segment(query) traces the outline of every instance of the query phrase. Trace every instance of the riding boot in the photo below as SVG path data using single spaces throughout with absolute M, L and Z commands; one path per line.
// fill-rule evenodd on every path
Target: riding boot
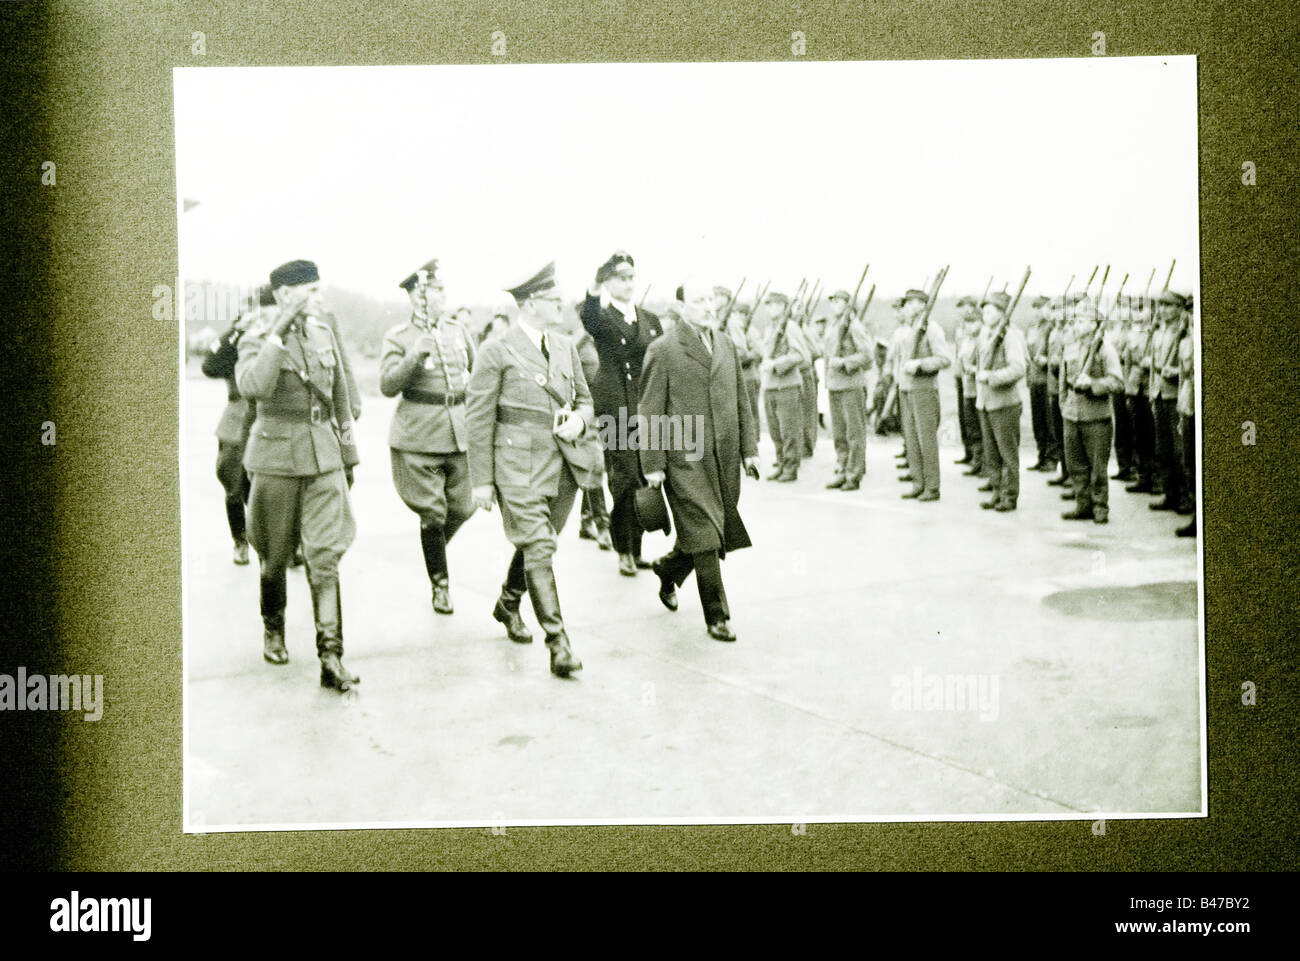
M 522 551 L 517 549 L 513 557 L 499 597 L 492 612 L 493 618 L 506 627 L 508 635 L 511 641 L 522 644 L 531 643 L 533 639 L 519 612 L 522 597 L 527 588 L 527 583 L 524 572 Z
M 286 596 L 286 582 L 283 569 L 271 575 L 263 567 L 260 580 L 260 609 L 264 627 L 264 660 L 274 664 L 284 664 L 288 662 L 288 655 L 284 639 Z
M 324 687 L 329 687 L 343 692 L 360 682 L 360 678 L 349 671 L 342 665 L 341 659 L 343 652 L 341 597 L 337 578 L 313 579 L 310 583 L 315 621 L 317 650 L 321 665 L 320 683 Z
M 565 677 L 582 668 L 582 664 L 572 652 L 560 610 L 557 586 L 552 568 L 548 566 L 525 571 L 528 589 L 536 616 L 546 635 L 546 644 L 550 651 L 550 671 L 557 676 Z
M 453 609 L 449 594 L 449 587 L 446 551 L 446 540 L 443 528 L 436 526 L 422 527 L 420 534 L 423 553 L 427 572 L 432 586 L 434 612 L 442 614 L 452 614 Z

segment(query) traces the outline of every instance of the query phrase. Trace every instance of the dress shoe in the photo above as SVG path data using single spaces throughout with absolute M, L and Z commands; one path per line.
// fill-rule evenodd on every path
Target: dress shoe
M 493 618 L 506 627 L 509 638 L 512 642 L 522 644 L 532 643 L 533 639 L 519 613 L 521 594 L 504 588 L 492 611 Z
M 360 682 L 360 678 L 354 675 L 343 666 L 339 654 L 332 652 L 328 652 L 320 656 L 320 686 L 333 689 L 342 692 L 347 692 L 356 684 Z
M 927 502 L 932 501 L 936 501 L 940 499 L 940 493 L 937 491 L 925 491 L 917 497 L 917 500 Z
M 901 495 L 901 499 L 919 499 L 924 491 L 920 490 L 913 490 Z
M 659 578 L 660 584 L 658 596 L 662 604 L 669 610 L 674 612 L 678 610 L 678 601 L 675 584 L 663 574 L 662 559 L 654 561 L 651 568 L 655 575 Z
M 1042 472 L 1048 469 L 1045 461 L 1040 459 L 1033 465 L 1028 468 L 1029 471 L 1038 472 Z
M 826 489 L 839 489 L 843 487 L 846 482 L 843 477 L 836 477 L 825 485 Z
M 454 612 L 449 593 L 449 586 L 448 579 L 444 576 L 433 582 L 432 589 L 432 602 L 434 611 L 440 614 L 449 615 Z
M 1184 502 L 1179 504 L 1175 512 L 1180 515 L 1186 516 L 1194 514 L 1194 505 Z
M 978 476 L 984 473 L 982 464 L 976 464 L 967 470 L 962 472 L 963 476 Z
M 1103 525 L 1108 523 L 1109 516 L 1107 508 L 1094 508 L 1093 515 L 1093 519 L 1094 523 Z
M 913 482 L 914 478 L 910 473 L 906 473 L 908 474 L 899 475 L 897 479 L 900 482 Z
M 652 568 L 652 564 L 640 557 L 636 557 L 634 561 L 636 568 L 640 570 L 649 570 Z
M 1060 477 L 1052 479 L 1047 482 L 1048 486 L 1053 486 L 1062 487 L 1068 485 L 1068 479 L 1063 477 Z
M 713 639 L 724 642 L 735 642 L 737 638 L 733 631 L 730 628 L 726 620 L 721 620 L 707 625 L 707 632 Z
M 264 659 L 269 663 L 280 665 L 288 663 L 289 659 L 284 638 L 283 620 L 281 619 L 278 625 L 264 623 Z
M 1177 503 L 1170 501 L 1167 497 L 1159 502 L 1147 505 L 1151 511 L 1175 511 L 1177 507 Z
M 1015 501 L 1004 499 L 995 504 L 994 509 L 999 512 L 1010 512 L 1015 511 L 1017 506 Z
M 970 454 L 965 454 L 962 458 L 956 459 L 952 462 L 955 464 L 968 464 L 972 462 L 972 458 Z
M 993 490 L 992 482 L 987 482 L 976 489 L 979 492 L 988 492 Z
M 1072 491 L 1063 491 L 1060 495 L 1060 500 L 1076 500 L 1076 494 Z
M 857 479 L 852 479 L 850 480 L 846 480 L 840 488 L 843 491 L 855 491 L 860 489 L 860 481 Z
M 582 669 L 582 663 L 573 653 L 566 633 L 562 632 L 556 635 L 548 635 L 545 642 L 550 651 L 550 672 L 559 677 L 569 677 L 572 673 Z
M 1116 474 L 1110 476 L 1112 479 L 1124 482 L 1132 481 L 1136 479 L 1135 473 L 1131 469 L 1119 470 Z
M 1136 483 L 1126 486 L 1124 491 L 1132 493 L 1152 493 L 1152 486 L 1149 480 L 1139 479 Z
M 603 551 L 607 551 L 612 550 L 612 541 L 608 529 L 602 528 L 598 528 L 596 538 L 599 549 Z
M 1076 508 L 1076 510 L 1064 513 L 1060 516 L 1064 520 L 1092 520 L 1094 515 L 1092 508 Z
M 631 577 L 636 575 L 637 571 L 637 566 L 632 554 L 619 554 L 618 563 L 618 567 L 620 574 Z
M 1195 537 L 1197 533 L 1195 520 L 1194 520 L 1179 528 L 1175 532 L 1176 536 L 1181 537 Z
M 249 564 L 249 549 L 246 541 L 235 541 L 233 545 L 233 555 L 232 559 L 234 564 L 242 566 Z
M 991 510 L 997 508 L 1001 502 L 995 499 L 979 503 L 981 508 L 987 510 Z

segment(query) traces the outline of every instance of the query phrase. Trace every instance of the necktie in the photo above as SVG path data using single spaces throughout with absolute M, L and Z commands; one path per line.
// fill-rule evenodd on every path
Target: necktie
M 540 339 L 540 348 L 543 355 L 549 364 L 550 356 L 547 343 L 547 339 L 544 332 Z
M 707 352 L 711 355 L 712 353 L 712 331 L 706 328 L 700 328 L 700 335 Z

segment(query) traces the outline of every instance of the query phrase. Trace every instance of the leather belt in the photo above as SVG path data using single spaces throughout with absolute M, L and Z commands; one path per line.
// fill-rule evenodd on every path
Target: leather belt
M 330 420 L 329 413 L 323 407 L 315 406 L 308 409 L 269 408 L 259 404 L 257 411 L 258 416 L 264 416 L 281 419 L 318 424 L 328 424 Z
M 462 404 L 467 400 L 464 392 L 449 394 L 438 392 L 426 391 L 413 388 L 407 388 L 401 393 L 404 398 L 413 402 L 425 404 L 450 407 Z
M 545 412 L 530 409 L 502 406 L 497 409 L 497 423 L 515 426 L 539 426 L 550 430 L 554 423 L 553 415 Z

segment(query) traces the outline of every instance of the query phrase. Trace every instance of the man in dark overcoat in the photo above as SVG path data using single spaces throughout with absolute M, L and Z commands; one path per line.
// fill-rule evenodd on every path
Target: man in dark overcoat
M 579 309 L 580 320 L 591 337 L 599 358 L 599 370 L 589 385 L 597 418 L 632 424 L 637 413 L 644 353 L 652 341 L 664 334 L 658 316 L 632 303 L 636 273 L 631 255 L 618 250 L 598 269 L 594 284 Z M 606 450 L 606 472 L 613 504 L 610 514 L 610 535 L 622 575 L 631 576 L 651 566 L 641 558 L 642 530 L 635 512 L 634 495 L 642 480 L 636 452 L 630 444 L 620 448 Z
M 640 463 L 650 486 L 663 486 L 678 535 L 673 550 L 651 566 L 660 579 L 660 599 L 671 610 L 677 609 L 676 589 L 694 569 L 708 634 L 719 641 L 735 641 L 719 563 L 726 553 L 752 545 L 738 511 L 742 466 L 753 477 L 758 476 L 755 430 L 740 361 L 731 338 L 719 330 L 710 287 L 692 281 L 682 287 L 682 323 L 650 346 L 645 355 L 639 411 L 646 419 L 652 444 L 641 444 Z

